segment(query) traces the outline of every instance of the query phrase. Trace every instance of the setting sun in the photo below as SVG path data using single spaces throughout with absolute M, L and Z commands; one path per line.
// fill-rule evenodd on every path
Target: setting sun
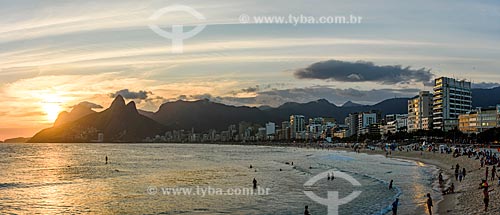
M 62 111 L 61 102 L 62 102 L 60 97 L 56 95 L 50 94 L 52 95 L 47 95 L 43 96 L 42 107 L 42 108 L 46 115 L 46 120 L 50 122 L 54 122 L 57 118 L 59 113 Z
M 61 106 L 57 103 L 45 103 L 44 105 L 43 103 L 43 108 L 46 114 L 47 120 L 51 122 L 55 121 L 57 118 L 57 117 L 61 110 Z

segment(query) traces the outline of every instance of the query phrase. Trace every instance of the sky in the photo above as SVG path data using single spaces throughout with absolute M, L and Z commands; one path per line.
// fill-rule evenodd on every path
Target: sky
M 492 87 L 500 83 L 500 2 L 495 0 L 484 1 L 442 0 L 383 0 L 322 0 L 300 1 L 291 0 L 263 1 L 206 0 L 190 1 L 146 1 L 124 0 L 96 1 L 0 0 L 0 93 L 4 97 L 0 111 L 0 140 L 20 136 L 28 137 L 43 128 L 50 127 L 60 111 L 69 111 L 71 107 L 83 101 L 107 108 L 115 95 L 121 94 L 129 101 L 136 101 L 138 108 L 155 112 L 159 105 L 167 101 L 207 99 L 226 104 L 256 106 L 265 105 L 276 106 L 289 101 L 306 102 L 324 98 L 337 105 L 350 101 L 365 104 L 373 104 L 388 98 L 414 96 L 420 90 L 432 90 L 431 82 L 435 77 L 446 76 L 470 80 L 478 87 Z M 173 31 L 172 26 L 182 25 L 185 32 L 192 30 L 197 26 L 206 26 L 199 33 L 183 41 L 183 53 L 173 53 L 171 40 L 154 32 L 149 25 L 155 25 L 166 31 Z M 184 11 L 172 11 L 153 19 L 152 15 L 163 8 L 172 8 L 182 5 L 201 14 L 202 20 Z M 257 23 L 263 17 L 280 17 L 310 20 L 295 24 L 274 23 Z M 362 17 L 357 23 L 312 23 L 324 17 Z M 242 24 L 241 17 L 249 17 Z

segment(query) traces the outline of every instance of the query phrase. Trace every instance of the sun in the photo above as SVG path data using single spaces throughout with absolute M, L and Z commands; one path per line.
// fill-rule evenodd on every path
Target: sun
M 59 114 L 62 110 L 61 103 L 61 98 L 60 98 L 56 95 L 45 95 L 47 96 L 43 96 L 42 107 L 42 108 L 46 115 L 46 120 L 50 122 L 54 122 L 57 118 Z
M 42 107 L 44 110 L 46 114 L 46 117 L 48 121 L 53 122 L 57 119 L 58 116 L 61 111 L 61 106 L 57 103 L 45 103 Z

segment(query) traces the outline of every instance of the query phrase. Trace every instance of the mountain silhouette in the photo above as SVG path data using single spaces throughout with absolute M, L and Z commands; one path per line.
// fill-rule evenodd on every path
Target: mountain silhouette
M 472 94 L 472 103 L 473 107 L 486 107 L 495 106 L 500 103 L 500 87 L 494 87 L 496 88 L 486 89 L 473 89 Z
M 63 124 L 77 120 L 83 117 L 96 112 L 94 111 L 89 107 L 83 104 L 79 104 L 74 106 L 72 110 L 69 112 L 64 111 L 59 114 L 55 122 L 54 121 L 54 126 L 58 126 Z
M 105 142 L 137 142 L 141 141 L 145 138 L 163 134 L 166 129 L 163 125 L 149 118 L 139 114 L 133 101 L 126 105 L 123 97 L 119 95 L 114 100 L 109 108 L 101 112 L 93 113 L 85 116 L 77 120 L 42 130 L 32 137 L 29 142 L 90 142 L 96 140 L 99 133 L 103 133 Z
M 205 99 L 204 100 L 192 101 L 182 101 L 168 102 L 161 105 L 158 111 L 153 114 L 152 119 L 162 124 L 174 129 L 184 129 L 189 130 L 193 128 L 197 131 L 206 131 L 210 129 L 226 130 L 229 125 L 233 124 L 237 124 L 242 121 L 261 123 L 265 122 L 267 118 L 267 114 L 259 109 L 254 107 L 239 107 L 226 105 L 219 103 L 215 103 Z
M 373 105 L 364 105 L 348 102 L 341 106 L 337 106 L 324 99 L 304 103 L 288 102 L 276 108 L 266 106 L 256 107 L 234 106 L 213 102 L 206 99 L 195 101 L 181 101 L 167 102 L 161 105 L 158 111 L 154 112 L 137 110 L 134 101 L 126 104 L 122 96 L 117 96 L 109 108 L 101 112 L 95 112 L 87 108 L 76 106 L 70 113 L 61 113 L 52 128 L 42 130 L 33 137 L 29 142 L 89 142 L 97 139 L 98 133 L 103 133 L 105 142 L 133 142 L 140 141 L 147 137 L 152 137 L 163 134 L 166 130 L 189 130 L 193 129 L 197 132 L 205 132 L 210 129 L 227 130 L 229 125 L 236 125 L 241 121 L 263 124 L 267 122 L 274 122 L 279 126 L 281 122 L 289 120 L 290 115 L 298 114 L 303 115 L 307 118 L 320 117 L 333 117 L 341 124 L 349 113 L 377 110 L 381 112 L 382 116 L 388 114 L 402 114 L 407 113 L 407 104 L 408 98 L 392 98 Z M 500 87 L 489 89 L 473 89 L 473 107 L 486 107 L 495 105 L 500 103 Z

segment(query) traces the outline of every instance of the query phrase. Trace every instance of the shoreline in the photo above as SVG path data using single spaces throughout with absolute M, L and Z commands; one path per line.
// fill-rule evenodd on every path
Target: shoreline
M 485 174 L 485 168 L 481 168 L 478 160 L 464 156 L 454 157 L 450 154 L 437 152 L 417 151 L 392 151 L 391 155 L 386 158 L 397 159 L 401 159 L 414 162 L 421 162 L 427 165 L 432 165 L 442 172 L 445 178 L 446 188 L 449 183 L 455 183 L 455 193 L 440 196 L 443 198 L 438 201 L 434 201 L 434 205 L 433 214 L 491 214 L 500 213 L 500 191 L 497 190 L 490 194 L 490 206 L 488 212 L 484 212 L 484 206 L 482 192 L 477 188 Z M 308 144 L 300 143 L 255 143 L 250 143 L 157 143 L 89 143 L 92 144 L 170 144 L 217 145 L 259 146 L 278 147 L 292 147 L 306 149 L 341 151 L 354 152 L 352 148 L 342 146 L 330 147 L 316 147 Z M 452 167 L 458 163 L 461 169 L 466 167 L 467 175 L 461 183 L 453 178 L 454 174 Z M 385 151 L 378 149 L 374 150 L 366 149 L 361 149 L 359 153 L 364 153 L 370 155 L 380 155 L 385 156 Z M 496 184 L 496 180 L 489 182 L 490 186 Z M 428 214 L 426 210 L 422 211 L 415 211 L 424 214 Z M 430 185 L 429 190 L 435 190 L 433 185 Z M 16 144 L 26 144 L 24 143 L 13 143 Z
M 453 178 L 452 178 L 454 173 L 450 172 L 448 168 L 441 163 L 434 160 L 422 159 L 422 158 L 406 156 L 398 154 L 399 155 L 393 155 L 387 156 L 387 158 L 394 159 L 399 159 L 407 161 L 415 162 L 419 162 L 423 163 L 427 165 L 434 166 L 438 171 L 443 172 L 443 176 L 445 179 L 445 186 L 450 184 L 452 182 Z M 440 197 L 442 198 L 435 202 L 433 214 L 439 215 L 440 214 L 446 214 L 451 212 L 448 208 L 454 208 L 454 206 L 458 204 L 457 193 L 453 194 L 443 195 Z M 385 152 L 380 150 L 376 151 L 369 150 L 360 151 L 369 155 L 385 155 Z M 432 190 L 434 187 L 431 185 L 429 188 Z M 438 181 L 437 179 L 434 179 L 434 183 Z M 423 214 L 427 214 L 426 212 L 422 212 Z
M 435 207 L 433 212 L 440 215 L 447 214 L 496 214 L 500 214 L 500 198 L 496 180 L 491 181 L 488 179 L 490 187 L 496 188 L 495 192 L 490 194 L 490 202 L 488 212 L 484 212 L 483 194 L 478 188 L 479 183 L 484 179 L 486 166 L 481 169 L 479 161 L 465 156 L 454 157 L 450 154 L 435 152 L 427 152 L 413 151 L 408 152 L 404 151 L 393 151 L 392 154 L 386 157 L 391 158 L 401 159 L 419 162 L 437 167 L 443 174 L 446 184 L 454 183 L 455 187 L 455 193 L 451 194 L 443 195 L 441 200 L 434 203 Z M 460 169 L 464 168 L 468 171 L 461 183 L 454 178 L 454 171 L 451 167 L 457 164 L 460 164 Z M 385 152 L 381 150 L 363 150 L 360 152 L 370 154 L 385 155 Z M 491 166 L 489 166 L 490 177 L 491 175 Z

